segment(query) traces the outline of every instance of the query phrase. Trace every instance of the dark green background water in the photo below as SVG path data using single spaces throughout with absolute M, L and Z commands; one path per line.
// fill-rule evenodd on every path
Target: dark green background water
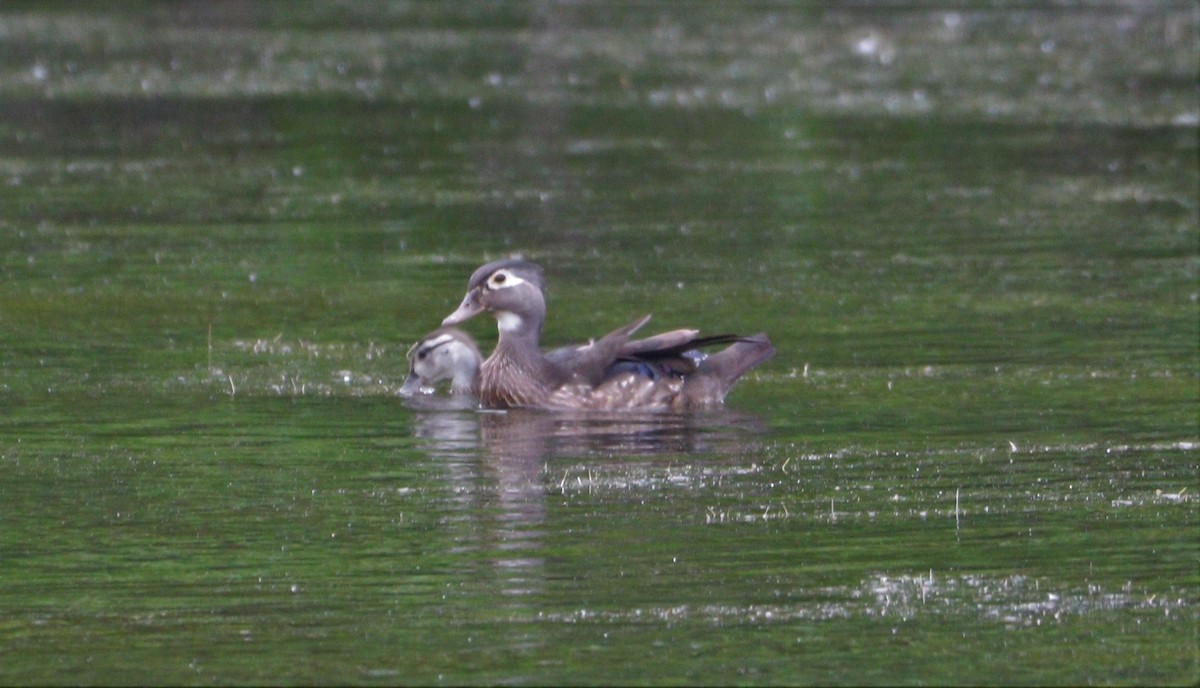
M 1195 683 L 1199 677 L 1200 251 L 1196 10 L 1192 2 L 1098 3 L 1036 11 L 1029 4 L 769 3 L 4 3 L 0 18 L 0 683 Z M 780 352 L 733 391 L 727 412 L 696 417 L 576 418 L 533 413 L 483 414 L 399 400 L 406 348 L 455 307 L 475 266 L 519 251 L 547 266 L 550 345 L 582 340 L 652 311 L 652 330 L 768 331 Z M 495 325 L 481 319 L 470 330 L 490 347 Z

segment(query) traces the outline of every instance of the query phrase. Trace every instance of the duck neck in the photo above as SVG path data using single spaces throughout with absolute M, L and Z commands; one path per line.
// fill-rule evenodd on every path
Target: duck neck
M 502 347 L 510 353 L 531 354 L 537 354 L 544 319 L 535 315 L 521 314 L 505 311 L 496 313 L 499 337 L 497 345 L 498 349 Z
M 479 369 L 477 365 L 466 369 L 458 371 L 453 378 L 451 384 L 451 394 L 478 394 Z
M 498 371 L 502 368 L 527 380 L 542 385 L 549 385 L 556 382 L 551 366 L 539 349 L 543 318 L 537 313 L 519 315 L 511 312 L 497 312 L 496 316 L 498 324 L 499 336 L 496 347 L 489 362 L 484 365 Z

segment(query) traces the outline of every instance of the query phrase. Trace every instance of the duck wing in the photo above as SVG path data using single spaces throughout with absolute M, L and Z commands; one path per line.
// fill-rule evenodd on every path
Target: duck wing
M 606 379 L 609 367 L 617 361 L 630 336 L 650 320 L 651 315 L 646 315 L 587 344 L 559 348 L 546 353 L 545 357 L 560 373 L 564 379 L 578 381 L 594 386 Z
M 629 342 L 622 348 L 618 360 L 624 363 L 634 364 L 634 368 L 627 366 L 617 366 L 621 369 L 632 369 L 646 368 L 644 373 L 654 378 L 659 375 L 678 376 L 690 374 L 696 371 L 698 363 L 705 358 L 698 350 L 710 346 L 734 343 L 743 340 L 741 336 L 733 334 L 723 334 L 699 337 L 697 330 L 687 329 L 680 329 Z
M 606 379 L 600 384 L 592 385 L 580 380 L 556 388 L 545 400 L 545 407 L 564 410 L 657 412 L 666 411 L 688 411 L 719 406 L 739 378 L 752 368 L 771 358 L 776 352 L 765 333 L 745 337 L 724 335 L 718 337 L 732 337 L 732 343 L 723 350 L 693 363 L 694 373 L 678 376 L 648 374 L 630 366 L 646 365 L 642 363 L 619 362 L 610 367 Z
M 723 334 L 699 337 L 697 330 L 687 329 L 680 329 L 663 333 L 646 338 L 628 342 L 621 349 L 620 354 L 621 358 L 635 358 L 650 359 L 667 356 L 675 356 L 688 351 L 721 344 L 731 344 L 745 338 L 735 334 Z

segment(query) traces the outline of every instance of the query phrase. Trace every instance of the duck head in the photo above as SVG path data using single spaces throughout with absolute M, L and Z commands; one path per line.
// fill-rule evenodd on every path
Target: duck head
M 420 392 L 423 387 L 432 387 L 443 380 L 451 380 L 451 393 L 456 394 L 469 394 L 475 391 L 482 357 L 474 340 L 463 331 L 450 327 L 443 327 L 425 336 L 409 350 L 407 356 L 410 366 L 408 375 L 399 393 L 403 396 L 412 396 Z
M 544 285 L 541 268 L 536 264 L 520 259 L 509 259 L 488 263 L 477 270 L 470 278 L 466 295 L 458 309 L 444 319 L 443 326 L 456 325 L 482 312 L 492 313 L 497 321 L 501 337 L 507 334 L 539 334 L 545 317 Z

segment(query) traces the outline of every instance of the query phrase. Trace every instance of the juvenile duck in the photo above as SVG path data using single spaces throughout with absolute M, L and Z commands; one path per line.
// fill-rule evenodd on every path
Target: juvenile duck
M 695 330 L 677 330 L 630 343 L 629 337 L 649 320 L 649 314 L 590 343 L 543 354 L 538 347 L 546 311 L 542 273 L 537 264 L 517 259 L 494 261 L 478 269 L 469 280 L 467 293 L 458 309 L 443 321 L 444 326 L 456 325 L 484 311 L 492 313 L 498 322 L 499 339 L 493 354 L 480 366 L 478 388 L 481 405 L 490 408 L 529 407 L 559 409 L 612 410 L 682 410 L 720 404 L 739 377 L 751 368 L 770 358 L 776 352 L 764 333 L 745 338 L 726 336 L 697 339 Z M 725 343 L 734 342 L 724 350 L 699 361 L 683 354 L 701 344 Z
M 451 380 L 450 393 L 456 395 L 474 395 L 478 393 L 479 370 L 482 357 L 474 340 L 468 334 L 454 327 L 442 327 L 428 334 L 411 347 L 407 354 L 410 367 L 409 372 L 399 393 L 403 396 L 412 396 L 420 392 L 421 387 L 431 387 L 444 380 Z

